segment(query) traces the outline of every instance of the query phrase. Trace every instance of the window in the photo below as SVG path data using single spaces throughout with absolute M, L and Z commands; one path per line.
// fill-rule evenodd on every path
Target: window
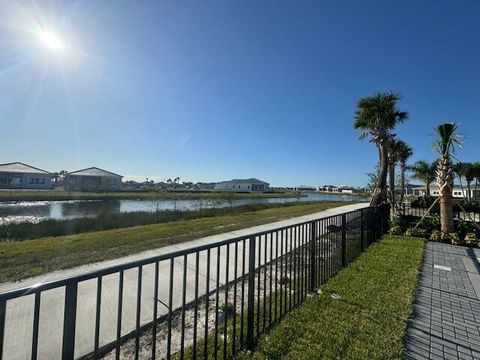
M 455 190 L 454 195 L 461 195 L 461 192 L 460 191 L 456 191 Z
M 29 184 L 34 184 L 34 180 L 36 179 L 32 178 L 29 178 Z

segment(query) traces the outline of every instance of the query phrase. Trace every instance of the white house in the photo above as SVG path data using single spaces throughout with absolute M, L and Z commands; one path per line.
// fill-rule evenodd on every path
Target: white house
M 269 190 L 269 183 L 253 178 L 248 179 L 233 179 L 229 181 L 224 181 L 216 183 L 213 190 L 225 191 L 246 192 L 263 192 Z
M 342 185 L 338 187 L 338 191 L 345 194 L 353 194 L 354 192 L 354 188 L 350 186 L 344 185 Z
M 466 186 L 464 186 L 454 185 L 452 193 L 454 198 L 468 198 L 468 190 Z M 406 195 L 411 195 L 419 197 L 421 196 L 425 196 L 426 192 L 426 186 L 417 186 L 419 187 L 406 188 Z M 438 186 L 432 184 L 430 187 L 430 196 L 438 197 L 439 193 Z M 471 199 L 475 199 L 475 189 L 472 187 L 470 190 Z M 477 193 L 479 192 L 477 189 Z
M 66 176 L 65 186 L 67 190 L 86 191 L 105 191 L 120 190 L 122 187 L 122 182 L 121 180 L 123 176 L 95 167 L 69 172 Z
M 50 172 L 19 162 L 14 162 L 12 163 L 0 164 L 0 189 L 52 189 L 52 175 Z

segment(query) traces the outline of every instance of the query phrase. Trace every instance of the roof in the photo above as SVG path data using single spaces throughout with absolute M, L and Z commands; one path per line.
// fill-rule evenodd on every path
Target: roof
M 257 179 L 255 178 L 251 178 L 247 179 L 231 179 L 233 180 L 219 182 L 219 184 L 242 184 L 242 183 L 246 184 L 250 184 L 254 183 L 259 184 L 267 184 L 268 186 L 268 183 Z
M 53 175 L 49 172 L 32 166 L 19 162 L 14 162 L 10 163 L 0 164 L 0 172 L 18 173 L 37 174 Z
M 83 176 L 91 176 L 110 177 L 118 177 L 122 178 L 124 176 L 110 172 L 96 167 L 91 167 L 89 168 L 83 169 L 71 172 L 70 172 L 66 175 Z

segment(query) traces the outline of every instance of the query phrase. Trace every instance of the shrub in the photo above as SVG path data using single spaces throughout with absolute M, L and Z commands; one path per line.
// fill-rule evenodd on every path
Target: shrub
M 432 241 L 439 242 L 441 241 L 441 232 L 438 230 L 433 230 L 430 236 L 430 240 Z
M 397 214 L 393 216 L 393 217 L 390 221 L 390 228 L 389 233 L 392 235 L 400 235 L 404 233 L 407 228 L 412 222 L 416 220 L 416 218 L 410 215 L 401 215 Z
M 478 243 L 478 238 L 476 234 L 472 232 L 466 234 L 464 240 L 466 245 L 469 246 L 476 246 Z
M 405 232 L 405 236 L 417 237 L 421 237 L 425 238 L 429 235 L 428 234 L 427 230 L 419 227 L 415 229 L 414 228 L 410 228 Z
M 400 226 L 398 225 L 391 225 L 389 230 L 389 234 L 392 235 L 400 235 L 402 234 L 402 230 Z
M 458 234 L 458 233 L 453 232 L 455 233 L 449 233 L 447 239 L 449 240 L 452 245 L 461 245 L 462 243 Z
M 438 215 L 433 215 L 425 218 L 419 226 L 425 229 L 429 232 L 439 229 L 440 225 L 440 220 Z
M 456 233 L 457 231 L 462 238 L 466 236 L 467 234 L 471 233 L 475 233 L 479 230 L 474 226 L 476 225 L 469 221 L 459 220 L 455 225 Z

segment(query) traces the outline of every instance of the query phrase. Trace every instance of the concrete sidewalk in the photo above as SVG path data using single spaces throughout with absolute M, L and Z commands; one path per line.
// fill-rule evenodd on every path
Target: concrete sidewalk
M 295 218 L 229 232 L 147 251 L 113 260 L 81 266 L 66 270 L 54 272 L 14 283 L 0 284 L 0 292 L 87 273 L 111 266 L 127 263 L 135 260 L 146 259 L 180 250 L 223 241 L 235 237 L 243 236 L 326 217 L 367 207 L 366 203 L 343 206 Z M 34 296 L 30 295 L 7 302 L 6 323 L 4 342 L 4 359 L 30 359 L 31 350 Z M 61 358 L 64 304 L 64 287 L 42 292 L 40 312 L 38 357 L 48 359 Z M 75 358 L 87 354 L 93 351 L 97 286 L 97 279 L 79 282 L 77 302 L 77 317 L 75 347 Z M 109 343 L 115 339 L 117 323 L 118 286 L 118 273 L 102 277 L 102 292 L 101 309 L 100 346 Z M 205 250 L 199 254 L 199 282 L 208 285 L 210 290 L 215 288 L 217 281 L 216 268 L 218 256 L 221 269 L 228 269 L 229 277 L 225 278 L 225 271 L 218 275 L 219 286 L 234 280 L 233 275 L 237 269 L 240 275 L 240 264 L 234 264 L 232 260 L 226 262 L 226 246 L 210 250 L 210 275 L 207 280 L 207 254 Z M 186 290 L 183 294 L 182 280 L 184 276 L 184 258 L 176 258 L 174 263 L 173 310 L 182 306 L 182 294 L 188 302 L 194 300 L 195 266 L 195 254 L 186 256 Z M 137 281 L 139 274 L 137 267 L 124 272 L 124 284 L 121 333 L 125 334 L 135 329 L 137 299 Z M 154 264 L 142 266 L 142 276 L 140 324 L 146 324 L 152 321 L 153 299 L 153 291 L 155 283 Z M 168 304 L 169 291 L 168 287 L 170 271 L 170 261 L 159 262 L 159 290 L 158 299 Z M 275 245 L 268 235 L 262 238 L 261 256 L 256 263 L 256 267 L 261 266 L 269 253 L 277 253 Z M 285 242 L 284 252 L 292 250 L 289 234 L 285 232 L 281 237 Z M 238 246 L 239 255 L 244 251 L 248 260 L 248 245 L 245 250 L 240 242 Z M 167 310 L 159 305 L 158 316 L 166 314 Z M 198 295 L 206 294 L 206 288 L 202 285 Z

